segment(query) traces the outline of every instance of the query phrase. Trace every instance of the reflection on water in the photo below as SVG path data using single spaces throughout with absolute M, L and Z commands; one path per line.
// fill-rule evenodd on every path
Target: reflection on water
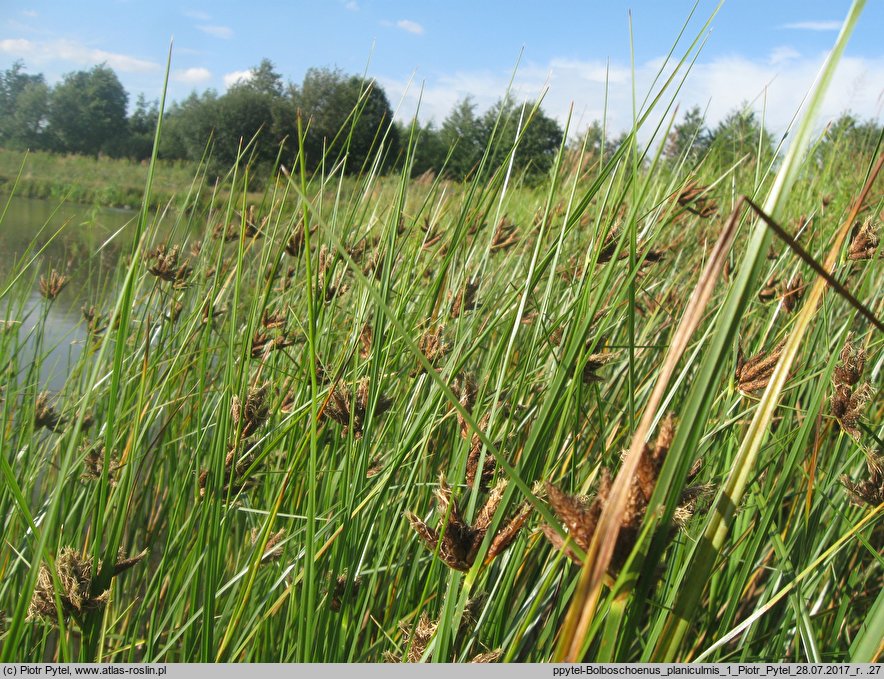
M 104 298 L 110 295 L 107 281 L 129 239 L 136 214 L 131 211 L 64 204 L 43 200 L 13 198 L 0 225 L 0 293 L 24 266 L 36 256 L 35 260 L 25 274 L 23 282 L 33 281 L 27 299 L 22 299 L 13 292 L 0 300 L 0 319 L 19 321 L 18 332 L 25 349 L 18 359 L 20 372 L 30 367 L 37 349 L 34 328 L 46 313 L 46 317 L 40 353 L 44 358 L 40 367 L 39 388 L 57 391 L 62 387 L 71 367 L 79 358 L 85 345 L 86 336 L 81 309 L 85 305 L 106 306 Z M 39 293 L 37 282 L 41 274 L 47 274 L 53 268 L 69 275 L 69 282 L 47 309 L 47 302 Z M 7 205 L 7 197 L 0 197 L 0 207 Z M 120 233 L 107 242 L 120 229 Z

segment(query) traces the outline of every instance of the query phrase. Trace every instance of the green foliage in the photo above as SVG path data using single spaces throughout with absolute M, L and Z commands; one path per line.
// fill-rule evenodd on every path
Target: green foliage
M 483 115 L 481 123 L 483 146 L 490 145 L 494 133 L 500 141 L 491 145 L 494 150 L 490 157 L 492 167 L 508 163 L 509 148 L 516 144 L 513 170 L 533 176 L 541 176 L 548 173 L 563 139 L 563 132 L 558 122 L 548 116 L 539 107 L 535 112 L 531 103 L 525 102 L 519 105 L 510 96 L 499 100 Z
M 384 176 L 328 161 L 298 184 L 276 174 L 261 194 L 244 194 L 240 157 L 216 186 L 201 167 L 31 154 L 25 173 L 93 176 L 125 169 L 178 196 L 179 210 L 160 211 L 117 235 L 92 257 L 58 256 L 40 238 L 25 257 L 0 270 L 0 366 L 0 438 L 0 524 L 4 536 L 0 660 L 373 662 L 386 656 L 461 662 L 492 650 L 508 661 L 551 661 L 580 574 L 554 537 L 586 538 L 593 511 L 570 499 L 567 531 L 542 483 L 604 503 L 607 472 L 616 473 L 633 433 L 629 403 L 644 408 L 722 221 L 677 201 L 688 180 L 714 186 L 702 195 L 707 207 L 732 204 L 734 194 L 767 195 L 771 178 L 719 168 L 711 150 L 695 164 L 622 162 L 623 149 L 590 174 L 569 171 L 559 156 L 542 181 L 505 183 L 491 172 L 472 173 L 465 184 Z M 639 660 L 652 654 L 670 615 L 684 621 L 686 636 L 670 650 L 676 660 L 845 660 L 875 652 L 881 605 L 880 506 L 857 506 L 849 491 L 873 493 L 872 457 L 881 436 L 880 408 L 862 384 L 882 372 L 881 339 L 832 293 L 808 308 L 814 315 L 755 463 L 745 469 L 746 493 L 728 510 L 734 525 L 719 535 L 710 576 L 698 579 L 687 565 L 711 516 L 709 501 L 731 473 L 761 392 L 741 393 L 736 374 L 745 357 L 771 351 L 796 326 L 781 287 L 758 297 L 767 280 L 811 279 L 811 271 L 780 243 L 776 260 L 741 232 L 729 253 L 736 261 L 754 246 L 760 269 L 756 276 L 725 274 L 710 282 L 710 299 L 664 397 L 671 425 L 659 428 L 645 454 L 654 457 L 624 517 L 624 559 L 641 530 L 648 483 L 661 504 L 680 508 L 681 525 L 664 525 L 625 588 L 599 592 L 605 639 L 589 638 L 585 659 Z M 841 173 L 810 159 L 780 216 L 786 223 L 813 212 L 805 247 L 821 259 L 864 178 L 871 156 L 859 155 Z M 883 271 L 876 261 L 842 257 L 835 273 L 880 316 Z M 851 331 L 855 349 L 851 435 L 831 405 L 836 370 Z M 183 125 L 221 118 L 215 94 L 175 108 L 170 119 L 200 152 L 209 132 Z M 396 132 L 418 170 L 449 150 L 432 125 Z M 509 160 L 522 108 L 500 109 L 497 131 L 480 153 L 501 164 Z M 71 603 L 70 578 L 51 583 L 48 569 L 70 568 L 74 553 L 97 568 L 81 610 Z M 62 388 L 46 401 L 40 376 L 56 345 L 73 358 Z M 469 572 L 453 571 L 425 545 L 444 527 L 449 538 L 467 537 L 470 549 L 440 554 Z M 533 508 L 507 549 L 492 559 L 488 542 L 528 504 Z M 56 299 L 41 297 L 40 275 L 66 262 L 71 283 Z M 354 113 L 329 153 L 346 152 L 365 92 L 353 97 Z M 682 438 L 678 461 L 695 468 L 689 486 L 674 480 L 672 449 Z M 146 559 L 112 578 L 120 549 L 129 557 L 148 547 Z M 697 608 L 667 605 L 688 587 L 703 593 Z M 77 221 L 48 244 L 72 249 Z M 459 505 L 435 502 L 442 475 Z M 483 489 L 475 455 L 484 455 L 493 482 Z M 739 313 L 725 311 L 737 285 L 745 289 Z M 588 139 L 591 153 L 605 154 L 599 125 Z M 835 137 L 830 155 L 846 154 L 850 135 Z M 715 342 L 715 327 L 733 323 L 734 338 Z M 690 396 L 697 388 L 709 393 L 699 416 Z M 13 177 L 23 154 L 0 154 Z M 376 142 L 367 164 L 381 166 L 385 152 Z M 550 126 L 536 148 L 548 148 L 556 134 Z M 868 203 L 870 216 L 884 208 L 877 193 Z M 714 646 L 748 620 L 733 643 Z
M 42 74 L 32 75 L 24 74 L 24 62 L 16 61 L 11 68 L 0 74 L 0 145 L 15 149 L 41 149 L 45 143 L 45 130 L 49 105 L 49 90 Z
M 156 126 L 159 113 L 157 101 L 148 102 L 142 93 L 137 98 L 135 109 L 129 118 L 127 134 L 126 155 L 137 160 L 142 160 L 150 158 L 153 146 Z
M 49 104 L 47 135 L 50 140 L 50 149 L 59 152 L 92 155 L 104 154 L 114 156 L 123 155 L 127 123 L 126 114 L 128 95 L 113 70 L 105 65 L 98 65 L 87 71 L 80 71 L 68 74 L 52 91 Z
M 346 171 L 352 173 L 358 172 L 377 150 L 382 139 L 389 128 L 387 146 L 390 157 L 395 157 L 398 151 L 398 130 L 393 124 L 392 109 L 382 88 L 374 81 L 367 82 L 356 76 L 348 76 L 338 69 L 310 68 L 306 74 L 300 87 L 292 91 L 294 102 L 304 120 L 306 132 L 304 146 L 310 170 L 317 169 L 326 159 L 333 161 L 346 153 Z
M 217 118 L 218 94 L 210 88 L 201 94 L 194 92 L 183 101 L 173 104 L 165 118 L 164 134 L 159 149 L 161 157 L 169 159 L 202 159 L 213 136 L 215 122 Z
M 847 164 L 853 163 L 857 157 L 871 156 L 881 142 L 884 126 L 874 119 L 860 120 L 854 114 L 846 112 L 828 125 L 821 141 L 815 148 L 816 159 L 821 163 L 836 165 L 840 168 Z
M 476 104 L 469 96 L 457 103 L 443 122 L 440 129 L 439 134 L 443 147 L 452 149 L 451 156 L 447 169 L 450 175 L 458 179 L 462 179 L 469 176 L 476 167 L 481 159 L 485 148 L 485 130 L 481 120 L 476 114 Z
M 674 125 L 666 141 L 663 153 L 665 157 L 671 160 L 679 160 L 686 157 L 691 163 L 695 161 L 707 151 L 713 137 L 705 125 L 705 118 L 699 107 L 696 106 L 686 111 L 681 121 Z
M 763 126 L 754 111 L 743 105 L 728 114 L 714 129 L 711 133 L 710 151 L 715 155 L 723 168 L 742 160 L 750 165 L 755 164 L 766 166 L 774 156 L 774 144 L 772 136 Z

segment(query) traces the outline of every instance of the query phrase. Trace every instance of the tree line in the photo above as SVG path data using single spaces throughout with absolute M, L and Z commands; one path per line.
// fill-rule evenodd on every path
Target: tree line
M 560 124 L 538 107 L 506 96 L 482 113 L 470 97 L 459 101 L 440 125 L 396 122 L 387 96 L 380 84 L 330 68 L 310 68 L 300 84 L 286 82 L 267 58 L 221 95 L 212 88 L 172 104 L 166 112 L 159 156 L 166 159 L 198 161 L 206 158 L 218 170 L 232 166 L 245 145 L 245 156 L 253 163 L 270 167 L 279 161 L 292 165 L 301 147 L 309 170 L 344 159 L 346 172 L 355 173 L 378 161 L 382 170 L 401 169 L 407 160 L 414 175 L 430 171 L 458 179 L 468 178 L 483 159 L 495 166 L 506 161 L 517 135 L 520 141 L 513 162 L 514 171 L 530 175 L 547 174 L 565 137 Z M 114 71 L 105 64 L 67 74 L 56 86 L 49 86 L 42 74 L 27 74 L 24 62 L 18 61 L 0 74 L 0 147 L 144 160 L 151 155 L 159 105 L 140 94 L 129 111 L 129 96 Z M 661 152 L 665 158 L 695 161 L 712 153 L 723 163 L 733 163 L 747 156 L 768 161 L 775 153 L 775 141 L 752 110 L 743 105 L 709 129 L 700 108 L 689 109 L 671 128 Z M 868 150 L 881 136 L 881 125 L 845 113 L 828 128 L 826 139 Z M 625 140 L 625 135 L 609 136 L 597 120 L 568 146 L 584 152 L 583 158 L 603 159 Z

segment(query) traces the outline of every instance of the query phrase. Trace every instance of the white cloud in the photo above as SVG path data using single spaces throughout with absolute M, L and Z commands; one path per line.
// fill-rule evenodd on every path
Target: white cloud
M 787 46 L 781 46 L 773 49 L 768 60 L 771 65 L 777 65 L 800 57 L 801 55 L 798 51 L 791 47 Z
M 356 0 L 350 0 L 344 4 L 345 8 L 350 11 L 355 12 L 359 11 L 360 8 Z
M 24 16 L 30 18 L 36 18 L 39 16 L 37 11 L 31 10 L 22 10 L 21 13 Z
M 56 61 L 68 62 L 80 65 L 92 65 L 103 63 L 118 71 L 133 73 L 143 73 L 156 71 L 160 68 L 157 63 L 128 55 L 93 48 L 71 40 L 57 40 L 41 42 L 35 42 L 23 39 L 0 39 L 0 52 L 22 57 L 39 64 Z
M 0 41 L 0 52 L 17 56 L 24 56 L 33 53 L 35 46 L 31 41 L 24 39 L 4 39 Z
M 201 67 L 192 67 L 174 72 L 171 78 L 177 82 L 194 85 L 205 82 L 211 79 L 211 73 L 208 69 Z
M 784 132 L 813 84 L 826 55 L 803 56 L 796 53 L 776 50 L 768 57 L 729 56 L 695 64 L 677 96 L 680 114 L 695 104 L 707 112 L 707 125 L 713 126 L 741 104 L 748 102 L 758 113 L 765 106 L 765 125 L 776 134 Z M 632 86 L 629 65 L 588 60 L 554 59 L 546 64 L 528 64 L 516 73 L 511 90 L 515 98 L 535 101 L 548 86 L 542 105 L 544 111 L 564 124 L 572 105 L 571 134 L 580 131 L 590 122 L 606 115 L 608 128 L 614 133 L 630 128 L 632 120 Z M 432 78 L 421 83 L 418 76 L 411 84 L 401 79 L 378 77 L 395 108 L 399 103 L 398 118 L 407 120 L 413 115 L 420 100 L 419 118 L 424 122 L 434 120 L 439 125 L 459 100 L 471 94 L 480 114 L 504 95 L 512 74 L 508 72 L 464 71 Z M 849 109 L 864 118 L 880 117 L 884 105 L 884 58 L 843 57 L 822 106 L 820 125 Z M 661 58 L 636 65 L 636 91 L 639 105 L 649 90 L 663 62 Z M 653 127 L 650 121 L 639 135 L 645 142 Z M 667 113 L 661 105 L 651 116 L 653 122 Z M 605 69 L 608 73 L 607 111 L 605 107 Z M 656 88 L 673 69 L 667 67 Z M 664 93 L 663 106 L 669 101 Z
M 210 24 L 202 24 L 195 27 L 202 32 L 217 38 L 225 39 L 229 39 L 233 37 L 233 29 L 226 26 Z
M 223 81 L 226 89 L 238 83 L 247 81 L 254 77 L 254 74 L 252 70 L 242 70 L 228 73 L 223 76 Z
M 206 22 L 211 19 L 210 15 L 202 11 L 192 10 L 187 10 L 182 13 L 188 17 L 196 20 Z
M 843 22 L 836 20 L 830 21 L 806 21 L 790 23 L 781 26 L 786 29 L 816 31 L 839 31 Z
M 396 22 L 396 27 L 407 32 L 417 35 L 422 35 L 424 32 L 424 27 L 420 24 L 414 21 L 406 19 L 402 19 Z

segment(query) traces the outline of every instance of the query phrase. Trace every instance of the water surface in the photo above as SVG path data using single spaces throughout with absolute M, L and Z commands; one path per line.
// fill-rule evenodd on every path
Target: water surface
M 38 199 L 0 197 L 0 210 L 5 207 L 6 211 L 0 223 L 0 294 L 16 274 L 25 270 L 21 283 L 27 287 L 27 295 L 14 290 L 0 299 L 0 321 L 13 321 L 24 349 L 16 359 L 21 376 L 33 365 L 38 345 L 34 328 L 45 314 L 46 319 L 39 351 L 42 356 L 38 378 L 39 388 L 57 391 L 62 387 L 71 367 L 82 354 L 86 338 L 81 307 L 93 305 L 105 312 L 110 303 L 109 278 L 129 243 L 137 213 L 127 210 L 93 207 Z M 38 278 L 54 268 L 69 275 L 70 280 L 59 296 L 50 304 L 39 294 Z

